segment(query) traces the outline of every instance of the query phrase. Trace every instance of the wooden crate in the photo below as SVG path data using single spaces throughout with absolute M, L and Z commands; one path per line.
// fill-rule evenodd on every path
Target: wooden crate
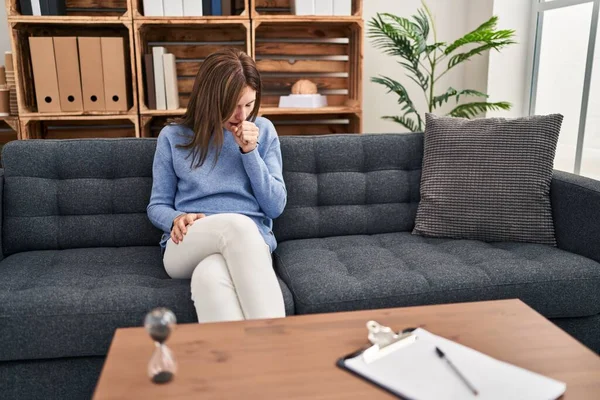
M 270 114 L 261 112 L 260 115 L 265 117 L 272 121 L 279 136 L 292 135 L 313 135 L 336 134 L 350 134 L 362 132 L 362 119 L 360 113 L 348 113 L 308 114 L 284 115 L 286 114 Z
M 47 119 L 39 118 L 20 118 L 20 127 L 22 139 L 67 139 L 90 138 L 110 138 L 133 137 L 140 137 L 138 116 L 125 115 L 123 116 L 76 117 L 51 117 Z
M 273 17 L 277 18 L 281 17 L 285 18 L 293 15 L 291 5 L 294 0 L 252 0 L 251 14 L 252 18 L 260 18 L 264 17 L 269 18 Z M 362 0 L 352 0 L 352 16 L 362 16 Z M 338 18 L 345 18 L 343 17 L 335 16 Z
M 15 79 L 17 83 L 17 95 L 19 107 L 19 115 L 26 117 L 42 116 L 47 117 L 53 116 L 122 115 L 133 115 L 138 113 L 137 86 L 135 64 L 135 56 L 133 42 L 133 30 L 132 23 L 108 23 L 101 20 L 95 20 L 91 23 L 46 21 L 42 23 L 9 22 L 15 65 Z M 124 112 L 112 111 L 79 111 L 73 112 L 39 113 L 37 107 L 29 43 L 30 36 L 91 36 L 120 37 L 124 38 L 125 54 L 126 76 L 129 110 Z
M 73 17 L 81 17 L 100 18 L 108 17 L 116 21 L 131 21 L 130 0 L 66 0 L 66 16 L 23 16 L 21 12 L 19 0 L 6 0 L 6 5 L 7 15 L 9 19 L 22 17 L 26 19 L 36 20 L 51 19 L 58 19 L 66 21 Z
M 1 157 L 2 147 L 7 143 L 11 141 L 20 139 L 19 129 L 20 130 L 18 117 L 0 117 L 0 166 L 1 164 Z
M 272 108 L 278 106 L 280 96 L 290 94 L 292 85 L 300 79 L 309 79 L 317 85 L 320 94 L 327 95 L 329 107 L 344 107 L 343 113 L 359 113 L 362 102 L 362 21 L 334 21 L 316 22 L 309 24 L 298 22 L 291 22 L 284 25 L 279 21 L 253 21 L 253 39 L 254 57 L 263 79 L 263 91 L 262 106 L 265 112 L 273 112 Z M 313 112 L 340 112 L 337 108 L 333 111 L 322 110 Z M 295 109 L 288 109 L 289 113 L 296 113 Z
M 150 138 L 156 138 L 159 134 L 163 127 L 172 119 L 177 116 L 170 115 L 172 116 L 142 115 L 140 118 L 140 127 L 141 137 Z
M 140 105 L 140 115 L 178 115 L 182 114 L 188 102 L 195 78 L 203 59 L 213 52 L 223 47 L 236 47 L 251 54 L 251 33 L 249 20 L 226 21 L 204 20 L 199 19 L 193 23 L 189 21 L 184 23 L 151 20 L 135 22 L 136 30 L 137 71 Z M 143 55 L 151 53 L 154 46 L 165 46 L 167 53 L 173 53 L 177 60 L 177 71 L 180 102 L 181 110 L 152 110 L 148 108 L 145 79 L 145 68 L 143 68 Z
M 249 8 L 249 4 L 250 0 L 230 0 L 232 3 L 232 15 L 224 16 L 213 16 L 191 17 L 176 17 L 172 16 L 158 17 L 148 17 L 144 16 L 143 4 L 143 0 L 131 0 L 132 2 L 133 17 L 135 20 L 158 19 L 172 21 L 196 20 L 200 19 L 207 20 L 236 20 L 243 19 L 248 20 L 250 15 Z

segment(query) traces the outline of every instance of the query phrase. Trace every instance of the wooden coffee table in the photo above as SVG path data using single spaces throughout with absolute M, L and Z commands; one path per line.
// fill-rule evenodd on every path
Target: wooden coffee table
M 167 343 L 175 354 L 179 369 L 174 381 L 163 385 L 152 384 L 146 373 L 148 361 L 154 349 L 153 343 L 143 328 L 117 329 L 93 398 L 98 399 L 326 399 L 392 399 L 391 395 L 337 367 L 335 360 L 368 344 L 365 322 L 374 320 L 395 330 L 418 326 L 499 359 L 567 383 L 566 399 L 598 399 L 600 395 L 600 357 L 558 328 L 519 300 L 495 301 L 297 316 L 278 319 L 206 324 L 187 324 L 178 326 Z

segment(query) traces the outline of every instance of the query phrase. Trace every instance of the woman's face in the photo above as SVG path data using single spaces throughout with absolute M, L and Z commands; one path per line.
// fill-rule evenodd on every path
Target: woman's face
M 244 90 L 239 100 L 233 115 L 229 118 L 225 124 L 225 128 L 230 131 L 233 131 L 234 128 L 240 126 L 242 122 L 246 120 L 254 108 L 255 103 L 256 99 L 256 91 L 247 86 Z

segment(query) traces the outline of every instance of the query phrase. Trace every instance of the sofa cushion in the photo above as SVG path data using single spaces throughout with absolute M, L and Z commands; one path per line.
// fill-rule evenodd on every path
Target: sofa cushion
M 482 118 L 471 120 L 464 118 L 439 117 L 427 113 L 422 178 L 420 187 L 421 197 L 416 218 L 414 233 L 426 236 L 504 242 L 526 242 L 556 245 L 550 198 L 550 184 L 552 179 L 554 155 L 563 117 L 558 114 L 517 118 Z
M 281 243 L 275 253 L 276 268 L 292 292 L 297 314 L 459 302 L 514 298 L 519 298 L 547 317 L 578 317 L 600 313 L 600 264 L 592 260 L 545 245 L 508 242 L 485 243 L 479 241 L 427 238 L 405 232 L 364 236 L 349 236 L 288 241 Z
M 2 275 L 0 282 L 0 341 L 4 349 L 0 352 L 0 361 L 61 357 L 106 355 L 114 330 L 119 327 L 142 326 L 145 315 L 151 309 L 158 306 L 170 308 L 175 314 L 179 323 L 189 323 L 197 321 L 194 305 L 190 298 L 190 280 L 171 280 L 163 269 L 160 247 L 156 246 L 142 247 L 77 249 L 19 253 L 5 258 L 0 264 Z M 293 312 L 289 291 L 285 288 L 286 311 Z
M 423 134 L 393 134 L 333 135 L 302 137 L 284 137 L 280 138 L 283 161 L 283 174 L 287 189 L 288 198 L 284 213 L 274 221 L 274 234 L 279 241 L 353 234 L 371 234 L 412 230 L 419 200 L 419 187 L 423 149 Z
M 3 249 L 5 255 L 31 250 L 54 250 L 72 248 L 137 246 L 158 245 L 162 233 L 151 224 L 146 214 L 152 183 L 152 165 L 156 144 L 156 139 L 122 138 L 118 139 L 70 140 L 42 140 L 12 141 L 2 148 L 2 160 L 4 167 L 4 206 Z

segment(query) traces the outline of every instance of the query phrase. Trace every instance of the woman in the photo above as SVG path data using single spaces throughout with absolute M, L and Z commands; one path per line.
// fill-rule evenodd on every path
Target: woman
M 288 196 L 282 176 L 282 162 L 278 137 L 271 121 L 256 116 L 260 107 L 261 89 L 260 75 L 253 60 L 241 51 L 228 49 L 211 54 L 202 64 L 196 78 L 186 113 L 179 119 L 163 128 L 158 138 L 153 167 L 153 187 L 147 213 L 152 223 L 165 232 L 161 241 L 164 267 L 169 276 L 176 279 L 191 279 L 191 296 L 194 302 L 199 322 L 224 321 L 285 316 L 282 293 L 272 266 L 271 253 L 277 245 L 272 230 L 272 219 L 282 214 Z

